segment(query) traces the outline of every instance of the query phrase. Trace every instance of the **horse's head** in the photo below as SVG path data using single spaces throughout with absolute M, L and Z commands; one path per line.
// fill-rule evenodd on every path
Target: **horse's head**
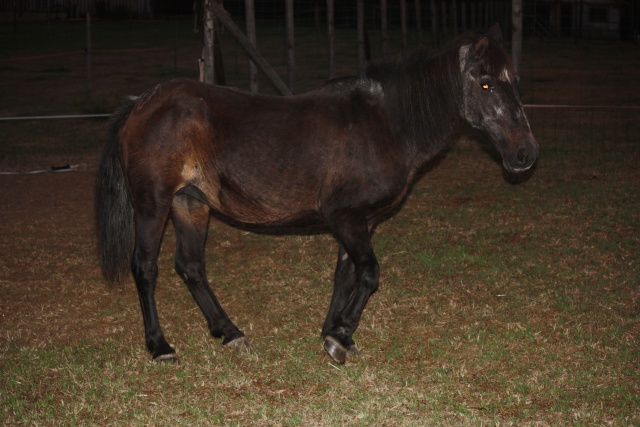
M 529 169 L 536 160 L 538 153 L 538 146 L 533 136 L 517 90 L 517 77 L 509 56 L 502 47 L 502 35 L 498 25 L 494 25 L 488 32 L 470 44 L 462 46 L 459 51 L 459 56 L 463 90 L 462 116 L 471 126 L 486 135 L 502 156 L 505 168 L 510 172 L 520 172 Z

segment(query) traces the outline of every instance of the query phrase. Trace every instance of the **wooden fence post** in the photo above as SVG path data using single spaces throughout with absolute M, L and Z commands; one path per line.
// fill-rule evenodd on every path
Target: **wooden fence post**
M 203 28 L 204 38 L 203 59 L 204 63 L 201 66 L 201 73 L 200 80 L 208 84 L 215 84 L 214 67 L 214 19 L 212 5 L 216 0 L 205 0 L 204 3 L 204 30 Z
M 434 45 L 438 45 L 437 38 L 437 16 L 436 1 L 434 0 L 430 0 L 430 9 L 431 25 L 433 40 Z
M 286 34 L 287 43 L 288 73 L 288 84 L 289 88 L 293 93 L 294 89 L 295 63 L 295 49 L 294 26 L 294 15 L 293 0 L 286 0 L 286 25 L 287 29 Z
M 415 5 L 414 3 L 415 9 L 416 27 L 418 34 L 418 42 L 420 46 L 421 46 L 423 42 L 422 25 L 421 0 L 415 0 Z
M 402 48 L 404 51 L 407 47 L 407 19 L 406 0 L 400 0 L 401 25 L 402 39 Z
M 362 69 L 366 61 L 365 42 L 364 19 L 364 0 L 357 0 L 357 36 L 358 58 L 358 69 Z
M 88 10 L 86 13 L 86 75 L 87 83 L 90 84 L 91 80 L 91 22 L 90 13 Z
M 220 5 L 212 1 L 211 6 L 214 13 L 219 21 L 231 34 L 245 51 L 250 58 L 265 75 L 276 89 L 283 95 L 292 95 L 292 93 L 286 85 L 282 81 L 278 75 L 254 46 L 252 46 L 248 39 L 228 15 L 225 9 Z
M 456 0 L 452 0 L 451 5 L 451 23 L 454 36 L 458 34 L 458 20 L 457 15 L 458 17 L 457 6 L 457 2 Z
M 381 29 L 382 43 L 382 56 L 386 57 L 388 53 L 388 33 L 387 10 L 387 0 L 380 0 Z
M 521 67 L 522 53 L 522 0 L 512 0 L 512 60 L 515 71 L 519 76 Z
M 334 58 L 335 54 L 334 49 L 334 0 L 327 0 L 327 21 L 328 43 L 328 53 L 329 79 L 333 79 L 335 76 L 335 67 Z

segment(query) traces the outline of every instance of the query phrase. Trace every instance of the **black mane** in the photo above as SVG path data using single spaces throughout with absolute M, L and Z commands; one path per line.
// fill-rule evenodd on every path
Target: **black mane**
M 430 158 L 459 135 L 455 132 L 461 128 L 460 103 L 462 99 L 462 88 L 459 58 L 459 48 L 474 41 L 478 36 L 471 34 L 464 34 L 439 49 L 433 50 L 422 48 L 387 61 L 372 63 L 366 67 L 361 78 L 381 83 L 384 92 L 385 106 L 392 129 L 399 140 L 408 145 L 415 154 L 421 153 Z M 428 144 L 429 150 L 423 150 Z

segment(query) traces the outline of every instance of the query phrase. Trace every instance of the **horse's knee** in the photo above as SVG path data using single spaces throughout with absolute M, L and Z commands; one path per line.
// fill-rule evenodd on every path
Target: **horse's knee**
M 363 269 L 360 282 L 362 287 L 363 287 L 371 294 L 375 293 L 378 289 L 379 285 L 379 264 L 375 261 L 368 265 Z

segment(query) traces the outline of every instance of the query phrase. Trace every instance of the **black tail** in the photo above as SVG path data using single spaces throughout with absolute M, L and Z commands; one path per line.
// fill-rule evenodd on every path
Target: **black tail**
M 133 210 L 124 174 L 118 154 L 118 134 L 134 104 L 134 101 L 128 101 L 116 111 L 110 124 L 109 137 L 103 152 L 97 176 L 95 188 L 95 212 L 98 252 L 104 277 L 110 282 L 121 281 L 130 270 L 134 239 L 134 231 Z

